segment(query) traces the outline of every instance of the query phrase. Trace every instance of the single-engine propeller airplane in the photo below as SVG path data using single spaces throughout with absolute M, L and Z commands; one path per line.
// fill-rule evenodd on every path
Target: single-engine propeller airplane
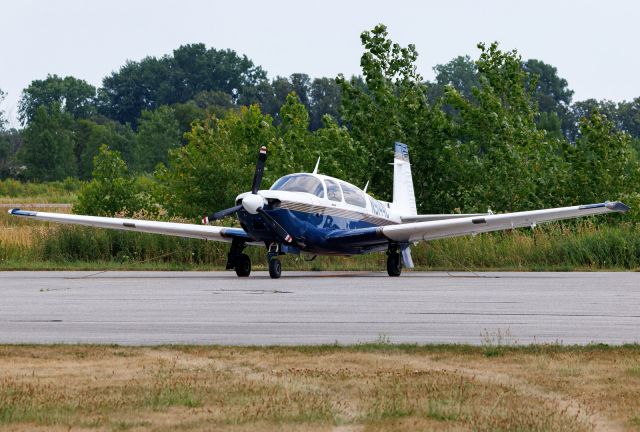
M 399 276 L 403 265 L 408 268 L 413 268 L 410 245 L 417 242 L 457 236 L 524 227 L 534 227 L 537 223 L 614 212 L 626 212 L 630 208 L 621 202 L 612 202 L 500 214 L 417 214 L 408 148 L 405 144 L 395 143 L 394 170 L 392 202 L 378 201 L 357 187 L 347 182 L 318 173 L 319 159 L 312 173 L 295 173 L 280 178 L 267 190 L 260 190 L 267 153 L 266 146 L 260 148 L 251 191 L 237 195 L 235 206 L 204 217 L 202 225 L 51 213 L 13 209 L 8 212 L 13 215 L 48 221 L 227 242 L 231 243 L 226 268 L 235 270 L 237 276 L 246 277 L 251 273 L 251 260 L 243 251 L 247 245 L 266 246 L 269 272 L 272 279 L 281 277 L 281 263 L 277 256 L 289 253 L 310 255 L 340 255 L 344 256 L 383 251 L 387 252 L 387 271 L 389 276 Z M 208 222 L 236 214 L 242 228 L 210 226 Z

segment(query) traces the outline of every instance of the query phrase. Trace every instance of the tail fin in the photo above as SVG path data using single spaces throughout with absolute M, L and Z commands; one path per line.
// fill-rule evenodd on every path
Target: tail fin
M 397 213 L 403 216 L 413 216 L 417 215 L 417 210 L 410 164 L 409 157 L 408 146 L 402 143 L 396 142 L 395 147 L 394 161 L 393 198 L 391 205 L 392 209 Z

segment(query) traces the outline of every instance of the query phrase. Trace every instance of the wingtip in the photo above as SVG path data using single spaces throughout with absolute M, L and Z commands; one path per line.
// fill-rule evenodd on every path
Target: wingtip
M 17 216 L 36 216 L 38 212 L 32 211 L 28 211 L 22 210 L 18 208 L 13 208 L 8 211 L 9 214 Z
M 615 201 L 613 202 L 608 202 L 606 203 L 606 207 L 610 210 L 622 213 L 625 213 L 630 210 L 630 207 L 623 203 L 619 201 Z

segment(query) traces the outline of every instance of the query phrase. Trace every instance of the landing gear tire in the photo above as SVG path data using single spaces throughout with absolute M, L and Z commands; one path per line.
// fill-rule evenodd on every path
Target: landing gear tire
M 251 272 L 251 262 L 249 256 L 245 254 L 239 254 L 235 261 L 235 271 L 238 277 L 248 277 Z
M 392 277 L 396 277 L 400 276 L 401 272 L 401 267 L 400 254 L 396 253 L 389 253 L 387 260 L 387 269 L 388 275 Z
M 269 274 L 272 279 L 277 279 L 281 277 L 281 263 L 279 259 L 277 258 L 271 258 L 269 261 Z

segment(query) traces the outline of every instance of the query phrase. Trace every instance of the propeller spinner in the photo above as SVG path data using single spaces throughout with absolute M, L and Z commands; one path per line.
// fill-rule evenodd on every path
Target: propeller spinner
M 242 209 L 253 215 L 259 214 L 267 226 L 279 237 L 286 243 L 290 243 L 294 240 L 281 225 L 262 208 L 266 203 L 263 197 L 258 193 L 262 181 L 267 154 L 267 148 L 263 145 L 260 149 L 252 184 L 251 194 L 245 196 L 239 205 L 227 209 L 221 210 L 203 218 L 203 224 L 207 224 L 211 221 L 223 218 L 236 213 Z

